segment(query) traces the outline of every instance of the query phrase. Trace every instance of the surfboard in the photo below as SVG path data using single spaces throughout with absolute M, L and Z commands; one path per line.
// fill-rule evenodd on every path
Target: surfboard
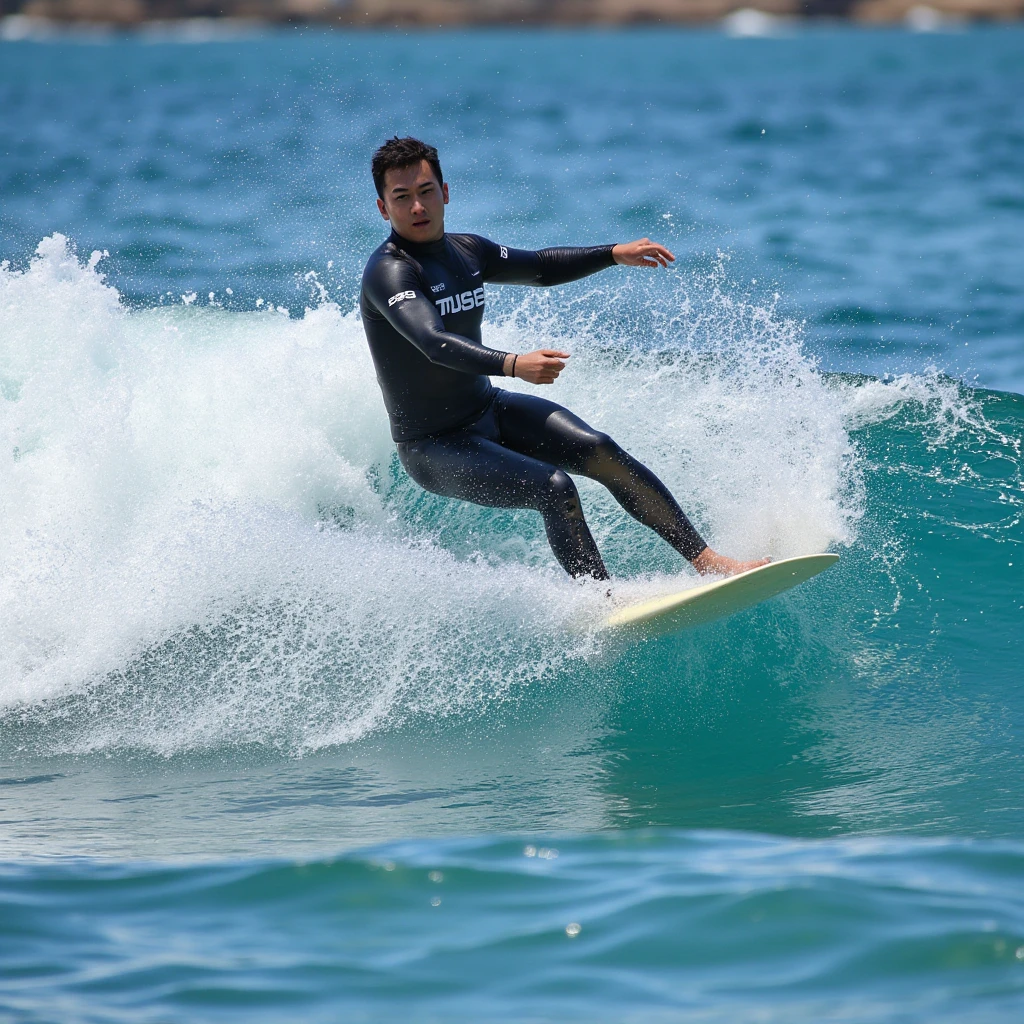
M 604 623 L 604 628 L 630 632 L 638 636 L 651 637 L 666 635 L 705 624 L 730 615 L 771 598 L 815 576 L 836 562 L 839 556 L 830 552 L 784 559 L 735 575 L 623 607 L 610 616 Z

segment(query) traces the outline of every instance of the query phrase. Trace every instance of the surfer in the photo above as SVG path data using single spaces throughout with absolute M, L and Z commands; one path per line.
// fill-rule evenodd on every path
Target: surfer
M 577 489 L 568 473 L 578 473 L 602 483 L 630 515 L 659 534 L 702 574 L 731 575 L 764 564 L 767 560 L 743 562 L 715 553 L 704 541 L 662 481 L 613 441 L 561 406 L 540 397 L 494 388 L 490 376 L 516 377 L 535 385 L 552 384 L 565 367 L 569 353 L 548 348 L 520 354 L 488 348 L 481 341 L 485 282 L 531 285 L 561 285 L 615 265 L 664 267 L 675 258 L 668 249 L 647 239 L 613 245 L 526 251 L 500 245 L 476 235 L 445 233 L 444 217 L 449 195 L 435 148 L 416 139 L 395 137 L 376 150 L 371 166 L 380 214 L 393 227 L 389 238 L 370 256 L 362 280 L 360 310 L 400 460 L 411 478 L 428 491 L 492 507 L 532 508 L 541 513 L 553 554 L 570 575 L 610 578 L 584 517 Z

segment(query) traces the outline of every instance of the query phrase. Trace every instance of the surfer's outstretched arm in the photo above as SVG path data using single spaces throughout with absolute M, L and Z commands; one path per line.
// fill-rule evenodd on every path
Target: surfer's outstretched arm
M 479 236 L 469 236 L 477 244 L 484 269 L 484 280 L 497 283 L 548 286 L 565 284 L 617 265 L 656 267 L 665 267 L 676 258 L 667 248 L 646 238 L 631 242 L 587 247 L 552 247 L 534 251 L 517 249 L 501 245 Z

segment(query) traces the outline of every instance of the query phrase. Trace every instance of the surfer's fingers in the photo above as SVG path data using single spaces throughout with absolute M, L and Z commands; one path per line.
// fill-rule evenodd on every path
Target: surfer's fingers
M 663 267 L 667 267 L 669 261 L 674 260 L 674 256 L 665 248 L 655 243 L 651 243 L 643 247 L 643 249 L 638 255 L 639 265 L 651 267 L 658 266 Z

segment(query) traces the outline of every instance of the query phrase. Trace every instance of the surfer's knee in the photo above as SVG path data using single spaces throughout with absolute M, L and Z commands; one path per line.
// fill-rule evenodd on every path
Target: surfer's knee
M 600 477 L 602 470 L 621 464 L 625 457 L 625 453 L 609 434 L 595 431 L 588 436 L 588 449 L 586 457 L 586 466 L 588 474 Z
M 579 495 L 575 484 L 571 477 L 561 469 L 552 469 L 546 479 L 541 501 L 544 510 L 554 511 L 560 514 L 578 515 L 580 508 Z
M 589 445 L 591 453 L 597 457 L 609 457 L 613 456 L 620 450 L 618 444 L 606 433 L 599 431 L 593 431 L 589 437 Z

